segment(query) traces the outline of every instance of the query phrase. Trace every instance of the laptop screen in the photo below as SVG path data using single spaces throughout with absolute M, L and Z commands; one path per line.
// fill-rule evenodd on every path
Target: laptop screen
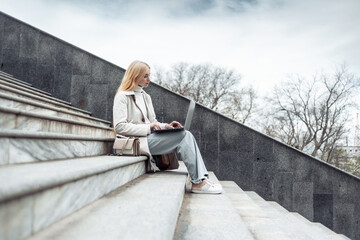
M 185 122 L 184 128 L 185 130 L 189 130 L 191 125 L 191 123 L 193 116 L 195 108 L 195 101 L 193 100 L 191 100 L 189 106 L 186 119 Z

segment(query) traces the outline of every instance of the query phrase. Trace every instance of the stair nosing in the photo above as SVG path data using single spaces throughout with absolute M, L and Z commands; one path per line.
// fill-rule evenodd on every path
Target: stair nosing
M 46 98 L 36 95 L 32 94 L 28 92 L 24 92 L 18 89 L 16 89 L 6 86 L 0 84 L 0 89 L 2 89 L 13 92 L 17 94 L 36 99 L 43 102 L 47 102 L 52 104 L 64 107 L 75 110 L 79 112 L 84 112 L 82 113 L 90 115 L 92 113 L 85 110 L 78 108 L 74 107 L 70 105 L 59 102 L 56 98 L 52 99 Z
M 288 219 L 290 218 L 298 222 L 298 224 L 302 224 L 306 227 L 310 229 L 315 233 L 322 236 L 327 236 L 331 233 L 327 232 L 326 232 L 320 229 L 314 229 L 314 226 L 311 224 L 315 223 L 311 221 L 306 218 L 299 213 L 297 212 L 293 212 L 287 211 L 286 216 L 284 216 Z M 251 198 L 255 200 L 253 201 L 260 201 L 270 205 L 267 200 L 266 200 L 259 195 L 259 194 L 254 191 L 247 191 L 245 192 L 250 192 L 252 193 L 252 197 Z M 305 221 L 303 221 L 297 218 L 292 218 L 291 215 L 295 215 L 293 214 L 298 215 L 303 219 L 305 219 Z M 330 234 L 337 234 L 336 232 L 330 229 L 327 229 L 333 233 Z M 279 210 L 275 209 L 280 215 L 281 213 Z M 254 195 L 256 199 L 253 198 Z M 262 207 L 261 205 L 260 207 Z
M 4 85 L 8 87 L 23 91 L 24 92 L 31 93 L 31 94 L 39 96 L 45 98 L 55 100 L 62 103 L 66 105 L 71 105 L 71 103 L 48 95 L 46 94 L 41 93 L 37 91 L 30 89 L 29 88 L 20 86 L 21 85 L 12 84 L 4 80 L 1 80 L 0 78 L 0 87 L 1 85 L 5 86 Z
M 44 139 L 54 139 L 69 140 L 73 140 L 94 141 L 98 141 L 113 142 L 115 138 L 115 137 L 110 138 L 108 137 L 93 137 L 86 135 L 66 134 L 62 133 L 44 132 L 30 132 L 19 130 L 8 130 L 0 129 L 0 138 L 23 138 Z
M 94 117 L 86 115 L 64 109 L 61 109 L 41 103 L 31 100 L 26 100 L 20 97 L 18 97 L 6 94 L 7 93 L 1 93 L 0 91 L 0 97 L 10 100 L 23 103 L 34 106 L 39 107 L 46 109 L 52 110 L 58 112 L 66 113 L 67 114 L 76 116 L 100 122 L 105 123 L 110 125 L 111 123 L 109 121 Z
M 56 165 L 65 161 L 70 165 L 75 164 L 80 161 L 85 161 L 83 162 L 99 159 L 99 163 L 100 162 L 105 164 L 103 165 L 94 167 L 92 166 L 88 169 L 76 169 L 75 171 L 71 168 L 68 168 L 72 170 L 68 172 L 58 172 L 55 178 L 49 181 L 45 180 L 49 178 L 39 176 L 38 178 L 30 182 L 29 181 L 18 184 L 21 187 L 16 188 L 16 184 L 10 187 L 3 187 L 9 185 L 0 185 L 0 202 L 10 201 L 13 199 L 21 197 L 37 192 L 58 186 L 94 175 L 100 174 L 115 169 L 123 167 L 147 160 L 147 156 L 130 157 L 108 156 L 97 156 L 95 157 L 89 157 L 61 160 L 33 163 L 20 164 L 16 165 L 11 165 L 0 167 L 0 177 L 2 171 L 8 172 L 10 168 L 25 168 L 28 166 L 41 166 L 42 170 L 45 166 L 51 169 L 56 169 Z M 109 162 L 104 163 L 105 160 L 100 158 L 111 159 L 112 162 L 108 163 Z M 116 159 L 118 161 L 113 161 Z
M 12 113 L 12 114 L 25 116 L 35 118 L 50 120 L 60 122 L 70 123 L 76 125 L 81 125 L 95 128 L 100 129 L 112 130 L 112 128 L 110 127 L 102 126 L 90 123 L 87 123 L 74 120 L 70 119 L 63 118 L 56 116 L 52 116 L 44 114 L 31 112 L 14 108 L 0 106 L 0 112 Z
M 12 77 L 2 76 L 0 73 L 0 79 L 4 81 L 11 82 L 9 83 L 13 84 L 29 89 L 34 91 L 37 92 L 50 96 L 53 95 L 50 93 L 37 88 L 33 87 L 32 84 L 28 83 L 24 84 L 24 82 L 18 79 Z
M 13 77 L 13 75 L 6 72 L 0 70 L 0 74 L 11 77 Z
M 284 208 L 287 212 L 283 212 L 279 210 L 273 206 L 268 201 L 264 199 L 258 194 L 254 191 L 245 191 L 240 188 L 234 181 L 232 181 L 238 188 L 238 189 L 246 195 L 255 204 L 260 208 L 268 215 L 269 215 L 271 220 L 275 222 L 278 227 L 278 224 L 289 219 L 289 214 L 293 212 L 290 212 Z M 270 212 L 270 213 L 265 211 L 269 211 L 264 204 L 259 204 L 259 202 L 264 203 L 270 207 L 272 207 L 270 208 L 276 212 L 274 213 Z M 307 233 L 304 233 L 304 236 L 310 238 L 308 239 L 313 239 L 311 235 L 310 237 Z M 321 233 L 322 236 L 326 236 L 328 234 L 324 233 Z M 281 228 L 281 230 L 286 232 L 285 228 Z M 277 202 L 273 201 L 274 202 L 278 204 Z M 306 227 L 310 227 L 312 226 L 308 226 Z M 295 234 L 297 233 L 293 233 L 291 234 Z M 251 193 L 251 195 L 248 194 Z M 279 205 L 282 207 L 280 204 Z M 300 220 L 295 220 L 298 221 Z
M 0 71 L 0 75 L 3 75 L 1 76 L 6 77 L 12 80 L 23 84 L 28 86 L 32 86 L 32 84 L 21 80 L 16 78 L 12 75 L 4 72 L 2 71 Z

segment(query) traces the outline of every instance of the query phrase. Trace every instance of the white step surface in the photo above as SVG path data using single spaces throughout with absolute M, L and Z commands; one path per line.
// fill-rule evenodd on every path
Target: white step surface
M 9 76 L 7 77 L 12 77 L 14 76 L 6 72 L 0 70 L 0 75 Z
M 78 240 L 82 239 L 91 240 L 105 239 L 109 240 L 116 239 L 132 239 L 130 240 L 145 239 L 168 240 L 173 238 L 177 219 L 182 203 L 187 175 L 187 171 L 181 162 L 181 169 L 174 171 L 169 171 L 146 174 L 118 189 L 108 195 L 37 234 L 30 238 L 31 240 L 50 239 L 71 239 Z
M 0 129 L 0 165 L 34 162 L 80 157 L 103 155 L 110 153 L 114 141 L 114 137 L 93 137 L 86 135 L 78 135 L 58 133 L 38 132 L 28 132 L 17 130 L 4 130 Z
M 47 104 L 28 99 L 11 95 L 4 93 L 0 93 L 0 106 L 5 107 L 13 108 L 25 111 L 30 111 L 34 113 L 40 113 L 45 114 L 49 116 L 55 116 L 64 118 L 93 124 L 101 126 L 109 126 L 111 123 L 108 121 L 93 117 L 90 116 L 81 112 L 74 111 L 68 110 L 66 106 L 66 108 L 61 108 L 50 105 L 52 104 Z
M 25 82 L 21 80 L 14 78 L 14 76 L 5 72 L 1 71 L 0 72 L 0 76 L 2 76 L 17 82 L 28 86 L 32 86 L 33 85 L 27 82 Z
M 273 216 L 265 211 L 257 204 L 243 191 L 239 188 L 237 184 L 231 181 L 220 181 L 233 204 L 236 208 L 239 214 L 243 219 L 250 232 L 251 232 L 254 238 L 259 240 L 282 239 L 312 239 L 305 234 L 299 234 L 290 229 L 283 229 L 283 226 L 278 223 L 274 220 Z
M 0 129 L 16 130 L 20 130 L 28 132 L 50 132 L 72 134 L 86 135 L 94 137 L 114 137 L 113 129 L 108 126 L 102 126 L 100 125 L 62 117 L 49 115 L 44 113 L 38 113 L 33 111 L 29 111 L 13 108 L 0 106 Z
M 45 98 L 46 99 L 57 101 L 67 105 L 72 105 L 69 102 L 58 99 L 55 98 L 48 94 L 46 94 L 38 90 L 38 89 L 23 85 L 15 84 L 12 82 L 7 81 L 3 79 L 0 76 L 0 85 L 3 89 L 3 87 L 9 87 L 18 90 L 41 97 Z
M 254 239 L 251 235 L 241 217 L 237 214 L 236 210 L 230 201 L 226 193 L 218 194 L 195 194 L 187 192 L 185 196 L 174 239 L 223 239 L 221 240 L 228 239 L 242 239 L 246 240 Z M 218 182 L 216 176 L 210 171 L 210 179 L 215 182 Z
M 246 191 L 245 193 L 254 200 L 254 202 L 262 208 L 265 212 L 271 216 L 274 221 L 280 225 L 285 230 L 294 231 L 300 234 L 305 234 L 310 237 L 307 239 L 312 239 L 316 240 L 320 239 L 322 240 L 343 239 L 342 235 L 337 234 L 329 229 L 326 231 L 317 227 L 310 222 L 299 214 L 298 213 L 294 213 L 279 211 L 266 201 L 260 196 L 254 192 L 250 192 Z M 297 217 L 294 218 L 294 214 L 300 216 L 302 220 Z
M 332 235 L 333 240 L 334 239 L 349 239 L 343 235 L 339 234 L 337 234 L 330 229 L 319 223 L 315 223 L 308 220 L 304 217 L 297 213 L 291 212 L 290 212 L 283 207 L 279 204 L 273 201 L 268 201 L 269 204 L 278 211 L 284 214 L 284 218 L 285 216 L 289 221 L 300 224 L 298 225 L 310 230 L 307 231 L 314 231 L 318 233 L 319 235 L 317 236 L 323 236 L 328 234 Z M 308 225 L 307 227 L 303 225 L 304 223 Z M 297 222 L 300 220 L 302 223 Z
M 287 215 L 288 219 L 295 222 L 308 231 L 311 231 L 316 233 L 321 234 L 326 237 L 323 239 L 335 239 L 339 240 L 350 239 L 345 236 L 341 234 L 338 234 L 334 232 L 320 223 L 312 222 L 308 220 L 301 215 L 295 212 L 289 212 Z
M 0 74 L 0 80 L 6 81 L 6 82 L 23 87 L 36 92 L 50 96 L 52 95 L 49 93 L 36 88 L 32 87 L 32 85 L 28 83 L 22 81 L 14 78 L 12 77 L 7 76 L 3 75 Z
M 71 111 L 78 113 L 81 113 L 89 116 L 91 113 L 85 110 L 80 109 L 69 105 L 69 103 L 64 102 L 58 99 L 50 97 L 44 97 L 44 95 L 40 95 L 36 94 L 9 86 L 4 85 L 0 83 L 0 93 L 4 93 L 5 94 L 14 96 L 19 97 L 24 99 L 38 102 L 50 105 L 51 106 Z
M 0 239 L 4 240 L 13 239 L 23 239 L 43 229 L 76 211 L 126 183 L 144 174 L 146 170 L 145 162 L 146 156 L 133 158 L 129 157 L 102 156 L 98 157 L 75 159 L 33 164 L 12 165 L 0 168 L 0 217 Z

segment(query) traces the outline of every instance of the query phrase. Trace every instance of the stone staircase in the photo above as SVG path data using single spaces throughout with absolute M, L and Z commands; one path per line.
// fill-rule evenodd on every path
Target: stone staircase
M 0 239 L 24 239 L 45 228 L 107 194 L 117 188 L 145 173 L 145 157 L 126 158 L 113 156 L 108 156 L 114 137 L 110 122 L 92 117 L 89 112 L 73 107 L 70 103 L 54 98 L 49 94 L 34 88 L 30 85 L 14 78 L 10 75 L 0 72 L 0 198 Z
M 191 194 L 189 178 L 182 162 L 178 170 L 146 174 L 145 157 L 127 157 L 109 156 L 114 136 L 109 122 L 92 117 L 90 113 L 73 107 L 70 103 L 53 98 L 50 94 L 36 89 L 6 73 L 0 72 L 0 218 L 0 239 L 176 239 L 339 239 L 349 239 L 344 236 L 337 234 L 320 224 L 310 222 L 296 213 L 291 213 L 274 202 L 267 202 L 254 192 L 244 192 L 234 182 L 222 181 L 225 193 L 218 195 Z M 217 182 L 216 176 L 211 172 L 210 179 Z
M 350 239 L 343 235 L 337 234 L 319 223 L 314 223 L 309 221 L 298 213 L 290 212 L 277 203 L 272 201 L 266 201 L 256 193 L 251 191 L 244 191 L 235 183 L 231 181 L 220 181 L 223 187 L 238 213 L 242 218 L 248 229 L 255 239 L 297 239 L 301 240 L 310 239 Z

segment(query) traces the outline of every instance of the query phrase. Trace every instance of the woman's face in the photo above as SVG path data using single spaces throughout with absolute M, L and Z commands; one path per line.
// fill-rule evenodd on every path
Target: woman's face
M 148 87 L 148 86 L 150 82 L 150 69 L 148 69 L 144 75 L 138 83 L 138 84 L 140 87 L 144 87 L 144 88 Z

